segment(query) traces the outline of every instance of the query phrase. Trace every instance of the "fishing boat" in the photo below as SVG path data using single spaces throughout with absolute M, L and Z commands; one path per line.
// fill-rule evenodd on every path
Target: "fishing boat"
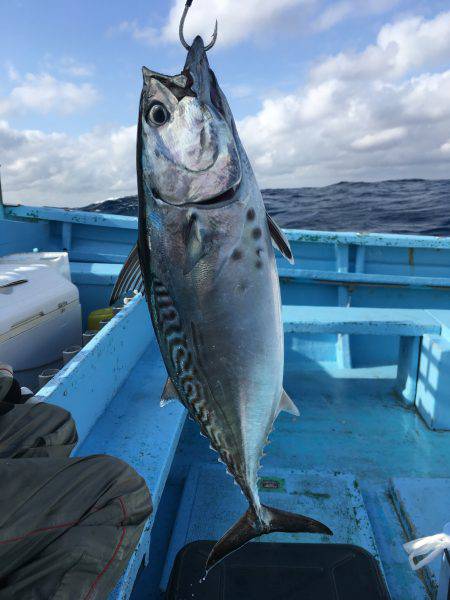
M 417 600 L 436 596 L 445 559 L 437 559 L 416 573 L 410 567 L 402 545 L 408 540 L 441 532 L 450 514 L 450 238 L 327 231 L 284 230 L 296 259 L 293 266 L 277 257 L 282 296 L 285 339 L 285 388 L 300 410 L 300 418 L 281 413 L 270 437 L 270 452 L 263 461 L 259 486 L 262 500 L 285 509 L 306 514 L 328 524 L 335 534 L 332 539 L 317 534 L 277 533 L 262 537 L 253 547 L 266 543 L 351 544 L 371 553 L 393 600 Z M 125 459 L 145 478 L 153 498 L 154 510 L 126 571 L 111 598 L 161 598 L 174 580 L 170 578 L 176 557 L 184 547 L 199 540 L 216 540 L 242 514 L 246 503 L 196 427 L 179 402 L 160 407 L 160 397 L 167 376 L 149 318 L 144 297 L 131 294 L 127 302 L 54 377 L 36 393 L 38 398 L 70 410 L 78 426 L 79 440 L 75 455 L 106 453 Z M 78 290 L 83 330 L 94 311 L 108 307 L 112 288 L 137 236 L 137 218 L 33 206 L 0 205 L 0 256 L 37 252 L 68 253 L 71 281 Z M 447 588 L 442 580 L 439 597 L 447 598 Z

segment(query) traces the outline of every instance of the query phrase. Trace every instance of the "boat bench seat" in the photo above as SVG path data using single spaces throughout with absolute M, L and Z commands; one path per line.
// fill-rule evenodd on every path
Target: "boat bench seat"
M 283 320 L 285 333 L 303 332 L 316 333 L 337 333 L 356 334 L 393 335 L 419 337 L 425 334 L 441 334 L 441 325 L 428 311 L 420 309 L 403 309 L 381 308 L 352 307 L 304 306 L 283 306 Z
M 282 312 L 284 329 L 284 333 L 329 333 L 346 334 L 393 335 L 400 336 L 400 342 L 396 388 L 408 406 L 416 403 L 417 384 L 420 364 L 424 359 L 421 350 L 421 342 L 423 335 L 433 340 L 439 339 L 441 333 L 450 334 L 450 311 L 429 311 L 422 309 L 406 309 L 351 307 L 305 306 L 283 306 Z M 447 318 L 447 328 L 443 324 Z M 446 361 L 442 361 L 442 365 L 447 365 Z
M 436 288 L 440 290 L 450 290 L 450 278 L 446 277 L 412 276 L 383 274 L 379 273 L 345 272 L 323 270 L 290 268 L 281 266 L 277 268 L 281 283 L 316 283 L 328 285 L 345 286 L 351 288 L 362 286 L 375 287 L 383 287 L 425 289 Z

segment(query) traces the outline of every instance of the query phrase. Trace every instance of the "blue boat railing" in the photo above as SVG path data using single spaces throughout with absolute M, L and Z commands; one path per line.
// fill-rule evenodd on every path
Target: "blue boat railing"
M 288 265 L 282 257 L 277 257 L 283 303 L 317 306 L 441 309 L 450 308 L 450 238 L 369 233 L 286 230 L 296 262 L 294 266 Z M 137 237 L 137 218 L 131 217 L 45 207 L 5 206 L 6 220 L 1 220 L 0 253 L 29 251 L 36 247 L 47 250 L 67 250 L 71 262 L 72 278 L 80 290 L 84 321 L 91 310 L 106 305 L 114 282 Z M 322 356 L 324 361 L 328 355 L 342 367 L 358 366 L 359 357 L 367 356 L 370 364 L 387 364 L 395 362 L 399 347 L 382 339 L 376 341 L 345 334 L 335 335 L 336 342 L 332 349 L 330 344 Z

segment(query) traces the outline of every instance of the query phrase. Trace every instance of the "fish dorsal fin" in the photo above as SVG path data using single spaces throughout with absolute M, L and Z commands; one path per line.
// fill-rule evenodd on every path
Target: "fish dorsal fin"
M 127 292 L 136 290 L 141 293 L 144 289 L 144 285 L 140 266 L 138 245 L 136 243 L 124 264 L 115 284 L 110 300 L 110 305 L 111 305 L 118 301 Z
M 290 246 L 289 242 L 281 229 L 269 214 L 266 212 L 267 221 L 272 240 L 275 245 L 278 249 L 289 262 L 290 264 L 294 264 L 294 258 Z
M 297 407 L 292 400 L 285 391 L 283 388 L 281 396 L 279 405 L 277 415 L 282 411 L 286 412 L 295 416 L 300 416 L 300 413 Z
M 177 391 L 170 377 L 168 377 L 163 390 L 160 401 L 160 406 L 164 406 L 169 403 L 173 401 L 179 400 L 179 396 Z

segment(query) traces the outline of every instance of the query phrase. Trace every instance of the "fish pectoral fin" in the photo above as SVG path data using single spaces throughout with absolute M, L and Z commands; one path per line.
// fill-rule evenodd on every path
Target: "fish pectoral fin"
M 185 238 L 186 242 L 186 252 L 185 263 L 183 269 L 183 274 L 186 275 L 190 273 L 201 259 L 207 254 L 209 248 L 209 244 L 206 240 L 203 232 L 196 216 L 192 215 L 187 225 Z
M 274 244 L 282 254 L 289 262 L 290 264 L 294 264 L 294 258 L 290 246 L 289 242 L 282 230 L 268 213 L 266 212 L 267 221 L 272 240 Z
M 283 389 L 281 397 L 277 415 L 282 411 L 284 411 L 295 416 L 300 416 L 299 410 L 295 404 L 292 400 L 288 395 L 284 389 Z
M 257 515 L 254 509 L 250 506 L 246 512 L 224 535 L 214 546 L 206 562 L 206 568 L 207 572 L 227 556 L 255 537 L 273 532 L 300 532 L 333 535 L 332 531 L 325 525 L 312 518 L 262 505 L 261 515 Z
M 179 400 L 179 396 L 177 391 L 170 377 L 168 377 L 165 384 L 161 397 L 160 402 L 160 406 L 162 407 L 171 402 Z
M 110 306 L 116 302 L 129 291 L 134 291 L 143 292 L 144 286 L 141 268 L 140 265 L 138 244 L 136 244 L 129 255 L 123 266 L 114 286 L 110 299 Z

